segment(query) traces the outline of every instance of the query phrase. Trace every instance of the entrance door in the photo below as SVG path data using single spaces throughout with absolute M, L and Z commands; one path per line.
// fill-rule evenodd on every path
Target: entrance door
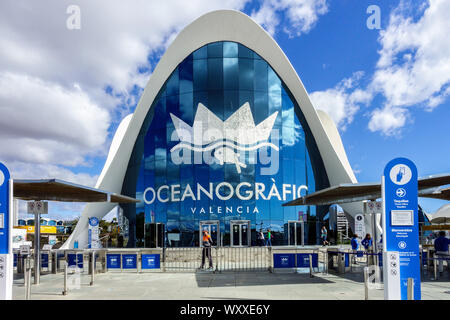
M 220 222 L 217 220 L 209 220 L 205 221 L 200 221 L 200 229 L 199 240 L 200 246 L 203 246 L 203 242 L 202 239 L 203 235 L 203 231 L 206 230 L 209 234 L 211 237 L 213 244 L 214 247 L 218 245 L 219 245 L 220 235 Z
M 303 231 L 304 227 L 304 223 L 300 221 L 288 221 L 288 245 L 295 246 L 304 246 L 304 233 Z
M 230 220 L 230 225 L 231 231 L 230 229 L 231 239 L 231 246 L 235 247 L 250 246 L 251 241 L 250 239 L 251 235 L 250 228 L 250 221 L 246 220 L 232 220 L 231 222 Z

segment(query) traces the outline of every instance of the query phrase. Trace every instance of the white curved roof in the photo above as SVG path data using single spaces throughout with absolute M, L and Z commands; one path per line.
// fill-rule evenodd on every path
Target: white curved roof
M 182 30 L 167 50 L 156 67 L 144 91 L 133 115 L 129 122 L 120 127 L 126 127 L 126 133 L 120 133 L 120 138 L 114 138 L 114 156 L 108 160 L 97 183 L 97 187 L 111 192 L 120 193 L 130 157 L 136 140 L 144 120 L 158 93 L 175 68 L 191 53 L 209 43 L 220 41 L 231 41 L 239 43 L 251 49 L 268 62 L 288 88 L 300 107 L 312 132 L 321 155 L 330 184 L 352 183 L 356 181 L 334 124 L 323 112 L 319 113 L 315 110 L 299 77 L 284 53 L 269 34 L 248 16 L 238 11 L 228 10 L 220 10 L 207 13 L 199 18 Z M 81 249 L 87 242 L 87 233 L 88 217 L 94 216 L 101 218 L 112 209 L 112 205 L 101 203 L 87 205 L 75 230 L 64 246 L 71 247 L 75 239 L 79 240 Z M 121 143 L 117 148 L 116 141 Z
M 445 204 L 437 210 L 434 214 L 430 215 L 429 215 L 431 223 L 437 223 L 437 224 L 441 223 L 445 223 L 450 222 L 450 204 Z

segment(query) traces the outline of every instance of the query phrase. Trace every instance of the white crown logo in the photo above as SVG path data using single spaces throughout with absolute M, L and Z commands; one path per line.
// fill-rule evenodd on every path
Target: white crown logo
M 239 161 L 239 155 L 235 150 L 246 151 L 252 151 L 267 146 L 271 147 L 278 151 L 278 146 L 268 142 L 278 112 L 275 112 L 256 126 L 254 122 L 249 103 L 246 102 L 224 122 L 220 119 L 206 107 L 203 104 L 199 103 L 194 122 L 192 127 L 171 113 L 170 114 L 178 136 L 181 142 L 172 148 L 171 152 L 181 148 L 186 148 L 198 152 L 203 152 L 213 150 L 213 154 L 220 164 L 229 163 L 234 163 L 239 174 L 242 166 L 244 169 L 247 165 Z

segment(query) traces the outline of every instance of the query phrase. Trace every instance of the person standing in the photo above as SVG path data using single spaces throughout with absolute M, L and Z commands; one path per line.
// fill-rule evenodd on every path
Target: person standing
M 364 247 L 366 251 L 372 250 L 373 240 L 372 242 L 371 236 L 368 232 L 365 237 L 361 242 L 361 243 Z
M 203 268 L 205 263 L 206 257 L 207 256 L 209 260 L 209 269 L 211 269 L 213 268 L 213 264 L 211 252 L 211 246 L 213 243 L 211 237 L 205 229 L 203 232 L 202 245 L 203 243 L 202 254 L 202 263 L 200 269 L 202 269 Z
M 258 238 L 258 244 L 259 246 L 263 246 L 264 244 L 264 235 L 261 229 L 258 234 L 257 240 Z
M 272 242 L 271 241 L 273 236 L 271 231 L 272 230 L 268 229 L 266 242 L 266 246 L 270 246 L 270 247 L 272 246 Z
M 361 243 L 364 247 L 367 253 L 368 264 L 371 265 L 373 264 L 373 255 L 372 257 L 373 249 L 373 242 L 370 234 L 368 232 L 365 237 L 361 242 Z
M 434 240 L 434 244 L 435 252 L 436 256 L 438 256 L 442 259 L 439 259 L 439 272 L 442 273 L 443 271 L 443 259 L 441 258 L 449 258 L 449 244 L 450 240 L 449 239 L 445 237 L 445 231 L 440 231 L 439 233 L 439 237 Z M 447 265 L 448 267 L 449 260 L 447 260 Z
M 327 230 L 325 226 L 323 226 L 321 230 L 321 235 L 322 245 L 325 246 L 328 244 L 327 237 Z

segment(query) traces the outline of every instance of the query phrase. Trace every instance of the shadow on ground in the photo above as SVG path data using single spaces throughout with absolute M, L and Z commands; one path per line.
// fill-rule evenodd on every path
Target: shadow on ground
M 283 285 L 294 284 L 315 284 L 313 283 L 321 284 L 332 283 L 332 281 L 318 277 L 310 277 L 309 274 L 285 273 L 276 273 L 264 272 L 256 273 L 234 272 L 224 272 L 220 273 L 206 272 L 197 272 L 195 275 L 198 287 L 228 287 L 251 286 Z

